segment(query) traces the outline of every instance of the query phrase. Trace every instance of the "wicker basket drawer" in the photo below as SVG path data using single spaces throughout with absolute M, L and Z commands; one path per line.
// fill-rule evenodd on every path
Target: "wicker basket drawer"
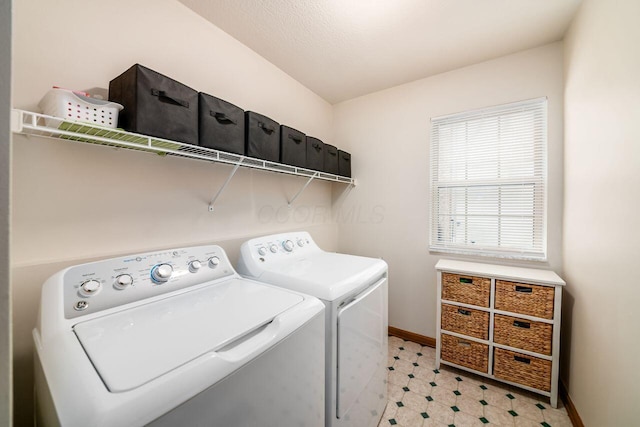
M 460 307 L 447 304 L 442 304 L 441 315 L 441 329 L 486 340 L 488 339 L 489 323 L 489 313 L 484 311 Z
M 498 310 L 529 315 L 547 319 L 552 319 L 554 310 L 554 296 L 555 288 L 551 286 L 544 286 L 496 280 L 495 308 Z
M 495 377 L 534 388 L 539 390 L 550 391 L 551 387 L 551 378 L 552 362 L 550 361 L 506 350 L 498 348 L 494 351 L 494 372 Z
M 441 336 L 441 359 L 459 365 L 485 373 L 488 373 L 488 345 L 483 344 L 442 333 Z
M 540 322 L 536 322 L 503 315 L 495 314 L 494 321 L 494 342 L 505 345 L 546 355 L 551 355 L 553 325 Z
M 442 273 L 442 299 L 464 303 L 484 307 L 489 307 L 489 302 L 491 287 L 491 280 L 487 278 L 469 276 L 447 273 Z

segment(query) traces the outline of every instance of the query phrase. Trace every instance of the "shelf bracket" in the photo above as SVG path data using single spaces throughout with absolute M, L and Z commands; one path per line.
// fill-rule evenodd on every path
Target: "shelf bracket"
M 305 184 L 288 203 L 288 206 L 291 207 L 291 206 L 294 202 L 302 193 L 308 186 L 313 180 L 313 179 L 317 177 L 319 173 L 316 171 L 308 180 Z
M 244 159 L 244 157 L 237 163 L 236 163 L 233 169 L 221 187 L 212 199 L 210 203 L 208 208 L 209 212 L 214 212 L 214 204 L 218 198 L 222 193 L 228 185 L 242 163 Z

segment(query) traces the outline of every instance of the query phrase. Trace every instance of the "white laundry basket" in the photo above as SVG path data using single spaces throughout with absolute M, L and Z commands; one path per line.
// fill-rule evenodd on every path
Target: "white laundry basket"
M 39 106 L 45 115 L 57 117 L 72 121 L 90 123 L 101 127 L 116 128 L 118 121 L 118 114 L 124 107 L 118 103 L 87 97 L 66 89 L 54 88 L 47 93 L 40 102 Z M 59 122 L 56 120 L 46 120 L 48 126 L 58 126 Z

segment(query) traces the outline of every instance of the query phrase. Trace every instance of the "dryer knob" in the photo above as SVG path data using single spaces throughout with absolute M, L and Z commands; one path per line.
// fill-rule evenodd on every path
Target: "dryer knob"
M 214 269 L 217 268 L 220 263 L 220 259 L 216 256 L 214 256 L 210 258 L 208 263 L 210 268 Z
M 88 280 L 81 284 L 80 289 L 80 293 L 85 296 L 91 296 L 96 294 L 101 288 L 101 284 L 99 281 L 95 280 Z
M 267 254 L 267 252 L 266 248 L 262 247 L 261 246 L 258 250 L 259 255 L 263 256 Z
M 129 286 L 133 283 L 133 278 L 131 275 L 127 274 L 123 274 L 118 276 L 117 276 L 115 280 L 114 287 L 117 289 L 122 290 Z
M 277 251 L 277 247 L 275 244 L 270 246 L 270 250 L 272 253 L 276 253 Z
M 301 239 L 300 238 L 297 242 L 297 243 L 299 247 L 303 247 L 304 245 L 304 241 Z
M 291 240 L 287 240 L 282 243 L 283 248 L 287 251 L 290 252 L 294 249 L 294 245 L 292 241 Z
M 173 271 L 173 267 L 169 264 L 159 264 L 154 267 L 151 272 L 151 276 L 152 280 L 158 283 L 162 283 L 166 282 L 171 278 Z

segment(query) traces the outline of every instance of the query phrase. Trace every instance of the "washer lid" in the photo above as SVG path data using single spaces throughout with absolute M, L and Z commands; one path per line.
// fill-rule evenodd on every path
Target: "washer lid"
M 259 267 L 265 270 L 258 276 L 259 280 L 311 295 L 327 301 L 333 301 L 377 280 L 387 271 L 387 265 L 383 260 L 379 259 L 321 251 L 272 263 L 265 263 Z
M 283 290 L 240 279 L 231 279 L 223 282 L 103 317 L 74 325 L 74 331 L 104 383 L 111 392 L 123 392 L 140 386 L 204 354 L 218 349 L 271 321 L 275 317 L 303 300 L 302 296 Z

